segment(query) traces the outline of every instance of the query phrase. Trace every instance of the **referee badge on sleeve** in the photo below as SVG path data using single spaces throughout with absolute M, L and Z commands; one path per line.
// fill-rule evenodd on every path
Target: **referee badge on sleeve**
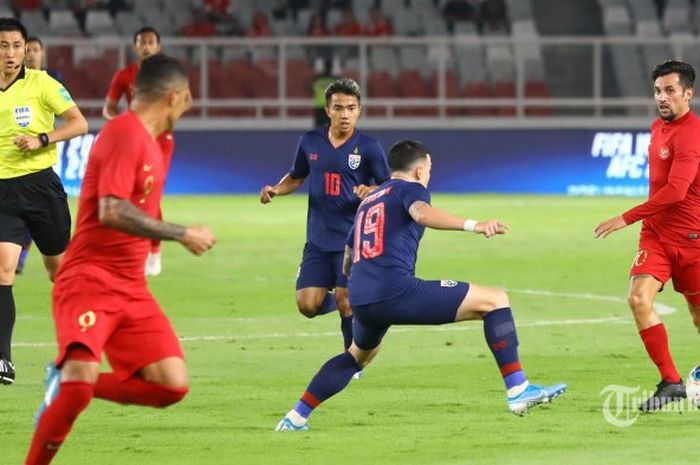
M 26 106 L 22 106 L 20 107 L 14 107 L 14 113 L 15 121 L 20 127 L 25 128 L 29 126 L 32 118 L 31 111 L 30 107 Z

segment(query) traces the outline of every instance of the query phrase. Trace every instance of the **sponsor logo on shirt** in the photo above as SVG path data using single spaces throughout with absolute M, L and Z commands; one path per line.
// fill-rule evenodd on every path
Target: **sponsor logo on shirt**
M 441 280 L 440 283 L 441 287 L 445 287 L 449 288 L 452 287 L 456 287 L 458 284 L 458 282 L 453 280 Z
M 348 163 L 349 167 L 353 170 L 355 170 L 360 166 L 361 160 L 361 154 L 359 154 L 357 146 L 353 153 L 349 154 L 348 157 Z
M 26 106 L 20 107 L 15 107 L 14 112 L 15 121 L 20 127 L 25 128 L 29 126 L 32 118 L 31 111 L 30 107 Z
M 659 151 L 659 157 L 661 160 L 665 160 L 669 158 L 670 154 L 670 150 L 666 147 L 661 147 Z

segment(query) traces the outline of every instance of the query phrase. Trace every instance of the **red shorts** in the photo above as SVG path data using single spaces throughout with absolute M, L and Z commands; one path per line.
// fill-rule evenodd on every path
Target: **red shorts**
M 675 290 L 684 295 L 688 303 L 694 306 L 700 305 L 700 248 L 688 247 L 682 247 L 661 243 L 656 235 L 649 231 L 643 230 L 640 238 L 639 249 L 633 261 L 630 272 L 630 276 L 643 275 L 651 275 L 663 284 L 672 279 Z
M 121 287 L 117 289 L 100 276 L 88 276 L 80 275 L 58 280 L 53 290 L 53 314 L 55 322 L 59 352 L 55 365 L 61 366 L 71 345 L 80 344 L 88 348 L 98 360 L 104 352 L 117 378 L 124 381 L 144 367 L 168 357 L 184 358 L 182 349 L 173 328 L 156 301 L 145 286 Z

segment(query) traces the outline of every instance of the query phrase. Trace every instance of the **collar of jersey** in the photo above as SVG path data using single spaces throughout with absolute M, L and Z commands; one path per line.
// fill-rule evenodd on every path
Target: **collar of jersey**
M 25 67 L 26 66 L 22 65 L 20 71 L 14 80 L 5 88 L 0 88 L 0 92 L 5 92 L 11 88 L 18 80 L 26 78 L 25 77 Z

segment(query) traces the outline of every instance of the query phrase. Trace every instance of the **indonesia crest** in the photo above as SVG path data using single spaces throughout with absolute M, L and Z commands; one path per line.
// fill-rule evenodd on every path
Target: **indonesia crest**
M 14 107 L 14 117 L 16 122 L 20 127 L 25 128 L 29 126 L 31 122 L 31 111 L 30 107 L 26 106 L 19 107 Z
M 348 157 L 348 163 L 349 167 L 353 170 L 355 170 L 360 166 L 361 160 L 361 154 L 359 154 L 357 146 L 353 152 L 353 153 L 349 154 Z

